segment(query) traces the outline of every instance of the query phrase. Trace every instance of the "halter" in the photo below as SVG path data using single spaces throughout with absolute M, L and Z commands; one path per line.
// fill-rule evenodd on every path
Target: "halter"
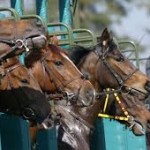
M 59 77 L 58 79 L 59 83 L 54 80 L 56 78 L 52 68 L 49 67 L 46 61 L 46 59 L 47 55 L 46 55 L 39 61 L 41 61 L 43 68 L 43 73 L 45 78 L 46 73 L 47 73 L 51 82 L 52 83 L 53 83 L 56 88 L 56 90 L 59 92 L 56 94 L 52 94 L 51 96 L 51 93 L 49 98 L 52 98 L 56 100 L 57 102 L 58 100 L 62 101 L 62 97 L 65 101 L 66 99 L 66 106 L 72 105 L 77 103 L 78 98 L 80 93 L 81 87 L 82 89 L 82 83 L 78 90 L 77 94 L 66 92 L 62 90 L 66 87 L 66 86 L 70 84 L 76 80 L 81 79 L 79 78 L 83 79 L 83 83 L 86 79 L 87 80 L 85 76 L 83 75 L 79 76 L 81 77 L 76 77 L 71 80 L 64 83 L 63 82 Z M 81 100 L 82 106 L 85 106 L 84 102 L 82 101 L 84 100 Z M 44 81 L 45 83 L 45 79 L 44 77 Z

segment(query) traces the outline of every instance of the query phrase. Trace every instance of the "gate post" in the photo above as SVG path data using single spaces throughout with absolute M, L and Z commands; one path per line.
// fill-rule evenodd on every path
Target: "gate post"
M 23 15 L 23 0 L 12 0 L 10 1 L 11 3 L 11 7 L 15 9 L 20 16 Z
M 36 0 L 36 9 L 37 15 L 39 15 L 46 23 L 48 21 L 48 17 L 47 10 L 48 6 L 47 8 L 47 2 L 48 4 L 47 0 Z
M 1 149 L 4 150 L 12 150 L 10 149 L 17 150 L 31 150 L 31 146 L 29 132 L 29 127 L 28 122 L 24 120 L 19 117 L 6 115 L 7 114 L 0 114 L 0 127 L 1 145 Z
M 70 4 L 70 0 L 59 0 L 59 12 L 60 22 L 64 23 L 69 26 L 72 27 L 73 26 L 73 22 L 71 9 Z

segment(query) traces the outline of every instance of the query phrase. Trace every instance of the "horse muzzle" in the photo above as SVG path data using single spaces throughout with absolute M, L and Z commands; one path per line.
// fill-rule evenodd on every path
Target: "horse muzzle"
M 93 102 L 95 99 L 95 90 L 91 88 L 92 89 L 82 89 L 84 90 L 81 89 L 80 93 L 78 99 L 79 97 L 79 101 L 81 101 L 82 105 L 86 107 L 90 106 Z
M 149 81 L 145 84 L 145 88 L 148 92 L 150 95 L 150 81 Z
M 138 136 L 145 135 L 146 131 L 146 127 L 145 129 L 143 122 L 142 124 L 141 121 L 137 120 L 132 117 L 131 117 L 128 122 L 129 124 L 129 129 L 132 130 L 133 133 Z

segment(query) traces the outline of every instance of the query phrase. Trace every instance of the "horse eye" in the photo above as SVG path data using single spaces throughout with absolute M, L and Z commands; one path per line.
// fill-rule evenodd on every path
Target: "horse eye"
M 61 61 L 55 61 L 55 65 L 59 66 L 63 64 L 62 63 Z
M 26 84 L 30 82 L 26 79 L 22 79 L 21 82 Z

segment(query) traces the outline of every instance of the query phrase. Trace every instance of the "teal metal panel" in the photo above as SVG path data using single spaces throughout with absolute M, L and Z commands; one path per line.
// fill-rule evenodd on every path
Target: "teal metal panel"
M 73 23 L 72 15 L 71 10 L 70 4 L 70 0 L 59 0 L 59 10 L 60 22 L 64 23 L 69 26 L 72 27 Z
M 48 1 L 46 0 L 36 0 L 36 9 L 37 15 L 39 15 L 46 23 L 48 21 L 48 17 L 47 12 L 48 14 L 47 10 L 48 11 L 47 5 Z
M 0 135 L 0 150 L 2 150 L 1 143 L 1 132 Z
M 23 0 L 12 0 L 10 1 L 11 3 L 11 7 L 15 9 L 19 15 L 23 15 Z
M 42 130 L 38 132 L 37 137 L 36 150 L 57 150 L 57 143 L 56 132 L 56 128 L 52 128 L 48 130 Z
M 145 136 L 136 136 L 127 128 L 122 124 L 116 121 L 108 119 L 98 119 L 96 122 L 96 128 L 93 136 L 92 139 L 91 149 L 94 150 L 147 150 L 146 145 L 146 140 Z
M 18 117 L 10 116 L 3 114 L 1 114 L 0 117 L 0 126 L 1 144 L 1 149 L 4 150 L 30 150 L 31 148 L 29 133 L 28 123 L 24 120 Z

